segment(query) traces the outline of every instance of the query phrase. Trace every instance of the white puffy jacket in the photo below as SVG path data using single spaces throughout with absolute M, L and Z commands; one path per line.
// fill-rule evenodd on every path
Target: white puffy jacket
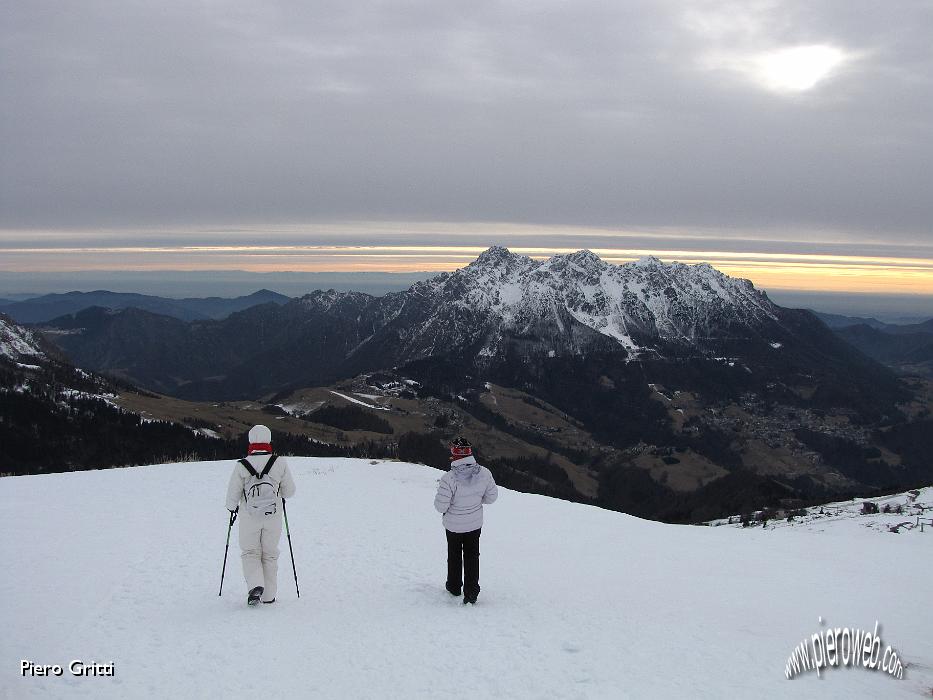
M 451 463 L 451 469 L 440 479 L 434 504 L 437 511 L 443 515 L 443 525 L 448 531 L 460 533 L 471 532 L 481 528 L 483 524 L 483 504 L 491 504 L 497 499 L 498 493 L 497 486 L 491 473 L 488 469 L 477 464 L 471 455 Z M 470 474 L 466 479 L 458 475 L 458 466 L 463 474 L 465 469 Z
M 250 475 L 246 468 L 237 461 L 229 481 L 226 502 L 227 509 L 232 511 L 239 507 L 240 503 L 245 500 L 244 495 L 246 480 Z M 269 478 L 275 483 L 279 485 L 279 498 L 289 498 L 293 496 L 296 490 L 294 481 L 285 457 L 278 456 L 269 473 Z M 271 455 L 267 454 L 255 454 L 245 458 L 260 475 Z

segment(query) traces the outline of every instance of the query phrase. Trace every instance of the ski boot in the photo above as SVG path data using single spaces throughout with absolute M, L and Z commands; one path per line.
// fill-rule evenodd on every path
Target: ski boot
M 253 606 L 260 602 L 263 591 L 264 590 L 262 586 L 258 586 L 249 591 L 247 603 L 249 606 Z

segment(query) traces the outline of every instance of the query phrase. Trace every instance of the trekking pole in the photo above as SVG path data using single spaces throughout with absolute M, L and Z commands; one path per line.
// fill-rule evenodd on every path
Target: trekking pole
M 226 541 L 225 551 L 220 588 L 218 595 L 221 596 L 226 564 L 229 545 L 230 534 L 234 523 L 237 517 L 237 511 L 231 511 L 230 516 L 227 536 Z
M 287 516 L 286 503 L 285 499 L 283 497 L 283 513 L 287 537 L 289 545 L 292 567 L 293 565 L 293 572 L 295 580 L 296 590 L 297 595 L 300 599 L 300 594 L 295 563 Z

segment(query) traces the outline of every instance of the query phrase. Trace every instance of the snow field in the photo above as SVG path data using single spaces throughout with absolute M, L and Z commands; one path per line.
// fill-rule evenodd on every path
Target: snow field
M 8 589 L 0 604 L 5 631 L 0 638 L 0 692 L 4 697 L 109 698 L 180 697 L 462 698 L 841 697 L 919 697 L 933 689 L 933 644 L 930 605 L 933 535 L 887 536 L 861 528 L 769 531 L 663 525 L 592 507 L 500 489 L 500 500 L 485 509 L 479 605 L 466 608 L 444 591 L 446 546 L 439 516 L 431 507 L 439 471 L 418 465 L 350 459 L 289 458 L 299 491 L 287 506 L 302 596 L 296 599 L 286 538 L 281 541 L 278 603 L 247 609 L 234 529 L 223 597 L 217 596 L 227 523 L 223 500 L 232 462 L 208 462 L 0 479 L 0 510 L 7 526 L 1 547 Z M 831 626 L 871 628 L 878 619 L 884 643 L 893 645 L 908 665 L 905 681 L 862 669 L 831 669 L 787 682 L 783 665 L 796 644 L 819 629 L 819 615 Z M 20 677 L 20 659 L 65 666 L 73 659 L 116 664 L 114 678 Z

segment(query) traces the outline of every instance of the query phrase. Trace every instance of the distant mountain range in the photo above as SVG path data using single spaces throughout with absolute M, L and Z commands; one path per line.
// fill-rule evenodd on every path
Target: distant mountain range
M 933 377 L 933 318 L 922 323 L 906 324 L 890 324 L 881 322 L 873 318 L 859 318 L 817 313 L 818 317 L 838 334 L 837 335 L 866 355 L 890 367 L 901 374 Z
M 134 390 L 110 379 L 76 368 L 62 358 L 59 351 L 45 342 L 40 335 L 18 325 L 6 316 L 0 315 L 0 475 L 36 473 L 46 471 L 63 471 L 145 463 L 166 456 L 175 460 L 185 455 L 222 456 L 235 446 L 230 442 L 210 439 L 181 425 L 144 420 L 117 407 L 113 401 L 117 393 Z
M 807 312 L 787 310 L 774 304 L 748 281 L 731 278 L 706 265 L 666 264 L 652 257 L 620 266 L 608 264 L 589 251 L 555 256 L 542 262 L 493 247 L 465 268 L 414 284 L 408 291 L 376 297 L 356 292 L 315 292 L 284 304 L 255 306 L 221 320 L 187 322 L 138 308 L 116 311 L 93 308 L 48 322 L 49 336 L 82 367 L 114 373 L 148 388 L 196 399 L 248 398 L 294 386 L 303 386 L 427 360 L 494 374 L 513 364 L 542 368 L 551 360 L 574 361 L 587 356 L 608 356 L 615 363 L 643 368 L 653 362 L 701 363 L 708 368 L 731 367 L 730 375 L 753 375 L 757 381 L 790 379 L 787 374 L 825 372 L 857 381 L 863 375 L 873 376 L 876 368 L 862 361 Z
M 315 272 L 297 271 L 251 272 L 240 270 L 126 270 L 49 272 L 0 270 L 0 297 L 15 301 L 22 301 L 51 293 L 60 293 L 72 291 L 106 290 L 174 298 L 181 297 L 240 297 L 258 289 L 270 289 L 290 297 L 296 297 L 317 289 L 330 289 L 362 291 L 376 295 L 407 289 L 412 283 L 432 277 L 430 272 Z
M 833 330 L 855 325 L 866 325 L 873 328 L 884 328 L 887 324 L 872 317 L 871 318 L 855 317 L 816 311 L 811 309 L 810 311 Z
M 933 320 L 926 323 L 894 327 L 898 330 L 872 328 L 866 325 L 856 325 L 838 329 L 835 333 L 865 354 L 893 368 L 902 374 L 923 376 L 933 378 Z
M 47 321 L 37 329 L 80 367 L 171 396 L 134 403 L 162 417 L 192 426 L 191 415 L 211 416 L 210 425 L 236 426 L 239 410 L 260 411 L 300 434 L 428 462 L 443 461 L 443 442 L 462 430 L 479 441 L 508 483 L 654 517 L 688 521 L 766 501 L 820 498 L 867 489 L 913 486 L 933 477 L 927 458 L 933 427 L 909 388 L 888 369 L 855 349 L 809 311 L 782 308 L 746 280 L 729 277 L 707 265 L 668 264 L 651 257 L 623 265 L 609 264 L 587 250 L 537 261 L 495 246 L 461 269 L 418 282 L 405 291 L 378 296 L 356 292 L 318 291 L 286 302 L 255 305 L 220 319 L 185 320 L 136 308 L 88 308 Z M 327 405 L 326 420 L 314 414 Z
M 842 342 L 809 312 L 778 307 L 746 280 L 731 278 L 706 265 L 666 264 L 652 257 L 619 266 L 606 263 L 588 250 L 537 261 L 494 246 L 467 267 L 414 284 L 409 290 L 378 297 L 356 292 L 317 291 L 282 305 L 268 304 L 247 309 L 220 320 L 189 322 L 133 308 L 115 312 L 94 308 L 48 322 L 45 332 L 80 366 L 113 374 L 153 390 L 184 397 L 207 400 L 252 398 L 291 387 L 310 386 L 387 368 L 415 366 L 422 375 L 454 385 L 483 375 L 509 385 L 554 383 L 556 369 L 618 378 L 621 383 L 666 381 L 674 374 L 708 392 L 738 396 L 742 391 L 767 389 L 775 395 L 796 395 L 805 384 L 811 401 L 822 406 L 844 405 L 876 415 L 889 411 L 900 391 L 893 377 Z M 575 392 L 590 390 L 587 382 Z
M 933 333 L 933 317 L 922 322 L 900 323 L 887 323 L 874 318 L 855 317 L 811 311 L 830 328 L 837 330 L 862 325 L 888 333 L 905 335 L 919 333 Z
M 19 323 L 33 324 L 46 322 L 65 315 L 74 314 L 92 307 L 99 307 L 114 310 L 134 308 L 187 321 L 224 318 L 237 311 L 268 303 L 283 304 L 289 301 L 289 297 L 264 289 L 247 296 L 232 298 L 215 297 L 175 299 L 131 293 L 118 293 L 104 290 L 45 295 L 18 302 L 0 301 L 0 313 L 4 313 Z

